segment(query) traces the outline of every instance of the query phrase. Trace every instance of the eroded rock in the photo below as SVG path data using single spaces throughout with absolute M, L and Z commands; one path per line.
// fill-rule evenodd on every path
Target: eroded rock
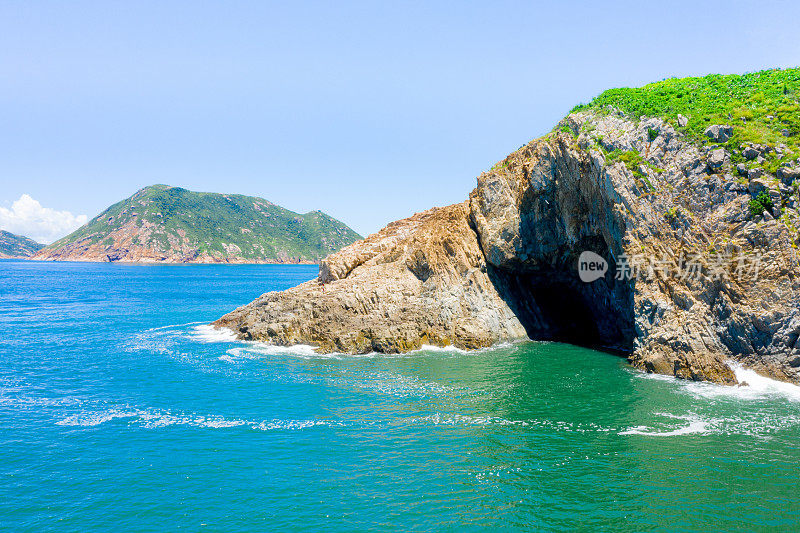
M 670 125 L 655 118 L 634 122 L 616 114 L 581 112 L 567 117 L 571 130 L 592 133 L 558 133 L 533 141 L 510 155 L 493 170 L 480 175 L 468 202 L 431 210 L 397 222 L 323 260 L 318 279 L 286 291 L 269 293 L 215 322 L 245 337 L 280 345 L 311 344 L 324 351 L 361 352 L 402 352 L 428 344 L 473 348 L 521 338 L 550 339 L 603 348 L 625 355 L 635 367 L 682 378 L 732 384 L 737 381 L 726 361 L 734 360 L 774 378 L 797 382 L 798 329 L 798 260 L 789 229 L 779 221 L 755 223 L 749 219 L 749 192 L 729 175 L 710 176 L 697 147 L 684 141 Z M 608 273 L 591 283 L 580 282 L 578 257 L 588 250 L 608 261 Z M 604 156 L 614 150 L 639 152 L 647 160 L 633 170 Z M 626 277 L 621 267 L 637 257 L 648 267 Z M 650 142 L 652 129 L 660 133 Z

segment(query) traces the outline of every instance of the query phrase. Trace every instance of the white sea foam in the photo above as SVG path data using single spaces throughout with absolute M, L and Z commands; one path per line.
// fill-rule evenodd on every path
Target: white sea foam
M 729 363 L 741 385 L 737 386 L 724 386 L 705 383 L 688 383 L 687 388 L 690 392 L 698 396 L 707 398 L 732 397 L 747 400 L 754 400 L 774 398 L 778 397 L 795 402 L 800 402 L 800 387 L 789 383 L 779 381 L 763 376 L 752 370 L 738 363 Z
M 265 355 L 285 355 L 296 356 L 305 358 L 316 357 L 332 357 L 337 358 L 342 354 L 332 353 L 326 354 L 317 352 L 315 347 L 309 345 L 299 344 L 288 346 L 282 346 L 272 345 L 265 343 L 256 342 L 254 343 L 249 343 L 245 349 L 246 351 L 253 352 Z
M 80 426 L 87 427 L 96 426 L 116 419 L 125 418 L 132 418 L 140 415 L 142 411 L 125 409 L 107 409 L 109 410 L 91 411 L 87 411 L 69 416 L 64 419 L 57 422 L 57 425 L 66 426 Z
M 468 352 L 468 350 L 460 349 L 453 345 L 444 346 L 444 347 L 432 345 L 422 345 L 419 349 L 410 351 L 409 353 L 435 352 L 442 353 L 456 353 L 463 354 Z
M 270 421 L 264 421 L 257 424 L 252 424 L 251 428 L 263 431 L 278 430 L 300 430 L 320 426 L 342 426 L 346 424 L 342 421 L 320 420 L 272 420 Z
M 685 425 L 674 429 L 659 430 L 646 426 L 634 426 L 618 433 L 621 435 L 641 435 L 662 437 L 667 436 L 674 436 L 696 434 L 704 434 L 709 433 L 709 422 L 695 415 L 682 416 L 678 416 L 665 413 L 655 413 L 660 415 L 682 420 L 689 423 Z
M 86 410 L 69 416 L 55 423 L 61 426 L 91 427 L 119 420 L 129 425 L 138 426 L 145 429 L 157 429 L 172 426 L 187 426 L 199 428 L 224 429 L 247 426 L 254 430 L 266 431 L 271 430 L 299 430 L 319 426 L 340 426 L 346 424 L 342 421 L 334 420 L 296 420 L 292 419 L 254 420 L 249 420 L 237 418 L 228 418 L 216 415 L 202 415 L 151 408 L 141 409 L 130 407 L 114 407 L 102 409 Z
M 683 390 L 697 397 L 714 399 L 719 398 L 729 398 L 747 400 L 773 399 L 777 397 L 800 403 L 800 387 L 792 384 L 775 380 L 761 375 L 754 371 L 734 362 L 728 362 L 740 384 L 736 386 L 723 385 L 709 382 L 697 382 L 680 379 L 670 376 L 652 373 L 646 373 L 632 369 L 638 377 L 653 380 L 670 382 L 679 386 L 679 390 Z
M 220 328 L 206 324 L 201 324 L 193 327 L 191 329 L 193 333 L 193 338 L 201 342 L 211 343 L 216 342 L 235 342 L 237 339 L 235 332 L 227 328 Z

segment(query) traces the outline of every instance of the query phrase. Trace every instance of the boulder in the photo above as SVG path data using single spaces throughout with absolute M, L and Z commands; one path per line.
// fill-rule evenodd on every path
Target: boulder
M 712 125 L 705 129 L 704 134 L 714 141 L 720 143 L 727 142 L 733 134 L 733 127 L 729 125 Z
M 783 183 L 787 185 L 791 185 L 794 181 L 800 178 L 800 167 L 780 167 L 777 171 L 777 176 Z
M 756 159 L 761 153 L 752 146 L 747 146 L 742 152 L 743 157 L 748 161 Z
M 748 190 L 752 196 L 757 196 L 761 192 L 765 190 L 769 190 L 769 186 L 764 180 L 756 178 L 757 179 L 751 179 L 748 186 Z
M 686 117 L 678 113 L 677 118 L 677 123 L 679 127 L 685 127 L 688 125 L 689 119 Z
M 708 158 L 708 164 L 711 169 L 719 169 L 723 164 L 725 160 L 726 155 L 725 150 L 720 148 L 721 149 L 712 150 Z

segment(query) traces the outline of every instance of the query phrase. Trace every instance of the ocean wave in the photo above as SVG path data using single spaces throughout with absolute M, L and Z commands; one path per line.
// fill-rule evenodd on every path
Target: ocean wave
M 665 428 L 660 430 L 647 426 L 640 425 L 632 427 L 618 433 L 620 435 L 639 435 L 663 437 L 668 436 L 674 436 L 698 434 L 706 434 L 711 432 L 710 427 L 710 422 L 694 414 L 682 416 L 674 415 L 666 413 L 655 413 L 655 414 L 671 418 L 678 419 L 687 423 L 680 427 L 672 429 Z
M 319 426 L 332 427 L 332 426 L 341 427 L 347 425 L 346 422 L 338 420 L 311 419 L 307 420 L 278 420 L 264 421 L 255 425 L 251 425 L 252 428 L 263 431 L 278 430 L 300 430 Z
M 725 386 L 700 382 L 687 382 L 686 389 L 697 397 L 710 398 L 726 397 L 745 400 L 758 400 L 779 398 L 795 402 L 800 402 L 800 388 L 799 386 L 765 377 L 750 369 L 738 363 L 729 363 L 737 378 L 740 383 L 746 383 L 746 385 L 736 386 Z
M 248 342 L 244 350 L 254 353 L 271 356 L 280 355 L 296 356 L 302 358 L 337 358 L 344 354 L 334 353 L 318 353 L 315 347 L 309 345 L 299 344 L 287 346 L 283 346 L 273 345 L 261 342 Z
M 192 327 L 191 330 L 194 341 L 195 340 L 206 343 L 227 342 L 234 342 L 238 341 L 236 334 L 231 330 L 227 328 L 221 328 L 208 324 L 201 324 Z
M 111 422 L 119 421 L 131 426 L 136 426 L 146 429 L 157 429 L 174 426 L 186 426 L 198 428 L 221 429 L 227 429 L 245 426 L 255 430 L 263 431 L 274 430 L 300 430 L 317 426 L 340 426 L 346 423 L 342 421 L 319 419 L 296 420 L 292 419 L 251 420 L 239 418 L 228 418 L 217 415 L 202 415 L 150 408 L 142 409 L 131 407 L 112 407 L 85 410 L 66 417 L 55 423 L 60 426 L 92 427 Z
M 669 382 L 678 386 L 677 390 L 686 392 L 698 398 L 705 398 L 709 399 L 726 398 L 746 400 L 785 399 L 795 402 L 800 402 L 800 386 L 772 379 L 764 376 L 735 362 L 728 362 L 739 382 L 747 384 L 735 386 L 725 385 L 709 382 L 684 380 L 671 376 L 645 372 L 635 369 L 630 370 L 635 376 L 646 379 Z
M 132 418 L 140 415 L 140 412 L 136 410 L 112 409 L 106 410 L 82 412 L 67 417 L 55 423 L 61 426 L 75 426 L 90 427 L 99 425 L 116 419 L 125 418 Z

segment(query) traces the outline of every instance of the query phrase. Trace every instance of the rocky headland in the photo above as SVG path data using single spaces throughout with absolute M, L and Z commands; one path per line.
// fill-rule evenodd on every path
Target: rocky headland
M 427 344 L 471 349 L 522 338 L 563 341 L 625 354 L 631 364 L 645 371 L 735 385 L 737 380 L 728 362 L 737 362 L 772 378 L 800 383 L 800 297 L 798 273 L 800 150 L 798 146 L 800 73 L 795 69 L 742 76 L 671 80 L 643 88 L 610 91 L 569 114 L 550 134 L 526 144 L 477 178 L 477 185 L 466 202 L 421 213 L 400 221 L 323 259 L 317 279 L 286 291 L 269 293 L 215 321 L 215 325 L 232 329 L 242 338 L 281 345 L 310 344 L 324 352 L 404 352 Z M 585 281 L 579 276 L 583 252 L 591 252 L 608 266 L 596 279 Z M 674 103 L 702 101 L 703 79 L 708 83 L 709 102 L 743 110 L 735 112 Z M 754 85 L 742 93 L 727 92 L 724 83 Z M 761 85 L 774 83 L 778 79 L 774 103 Z M 760 93 L 760 101 L 751 105 L 750 95 Z

